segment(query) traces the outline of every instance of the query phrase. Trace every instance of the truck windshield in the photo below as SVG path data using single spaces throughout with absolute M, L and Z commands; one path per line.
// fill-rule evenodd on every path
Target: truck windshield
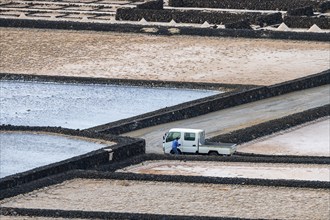
M 177 138 L 178 136 L 180 139 L 181 133 L 179 132 L 169 132 L 166 138 L 166 142 L 170 142 Z

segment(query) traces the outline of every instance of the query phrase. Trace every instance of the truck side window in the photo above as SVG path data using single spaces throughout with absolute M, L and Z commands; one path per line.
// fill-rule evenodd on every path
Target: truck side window
M 181 133 L 179 132 L 169 132 L 166 138 L 166 142 L 170 142 L 174 140 L 175 140 L 175 138 L 179 137 L 180 139 Z
M 184 133 L 184 140 L 187 141 L 195 141 L 195 133 Z

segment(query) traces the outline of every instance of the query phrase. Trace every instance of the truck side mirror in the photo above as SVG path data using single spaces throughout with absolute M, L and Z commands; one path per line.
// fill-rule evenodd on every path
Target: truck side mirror
M 166 132 L 163 137 L 163 139 L 164 141 L 166 137 L 168 133 L 168 132 Z

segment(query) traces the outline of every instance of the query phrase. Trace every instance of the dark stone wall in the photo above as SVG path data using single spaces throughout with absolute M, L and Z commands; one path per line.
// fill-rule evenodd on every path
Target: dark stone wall
M 307 7 L 297 8 L 291 9 L 287 11 L 287 14 L 290 16 L 312 16 L 314 15 L 313 8 L 312 6 L 305 6 Z
M 279 24 L 283 22 L 282 15 L 281 13 L 273 13 L 269 14 L 263 15 L 265 14 L 263 14 L 257 17 L 256 22 L 256 24 L 262 27 L 271 25 L 275 24 Z
M 207 22 L 210 24 L 224 24 L 226 28 L 237 29 L 247 29 L 248 24 L 262 25 L 261 26 L 285 23 L 290 27 L 295 28 L 309 28 L 314 24 L 318 25 L 322 29 L 330 29 L 330 17 L 320 16 L 313 16 L 313 11 L 311 7 L 304 7 L 291 10 L 282 19 L 282 13 L 276 13 L 264 14 L 253 12 L 236 13 L 228 12 L 215 12 L 172 10 L 147 10 L 132 8 L 118 8 L 116 15 L 116 20 L 139 21 L 143 18 L 147 21 L 156 22 L 169 22 L 173 19 L 178 23 L 196 23 L 200 24 Z
M 119 161 L 137 155 L 145 153 L 145 140 L 132 138 L 109 135 L 104 135 L 88 131 L 83 131 L 68 129 L 57 127 L 34 127 L 20 126 L 0 125 L 0 131 L 26 131 L 54 133 L 80 137 L 95 138 L 115 142 L 116 144 L 112 146 L 103 148 L 65 160 L 24 172 L 8 176 L 0 179 L 0 193 L 3 190 L 25 183 L 60 173 L 75 169 L 94 169 L 103 164 Z M 110 153 L 105 149 L 112 149 L 113 153 L 111 162 L 109 159 Z
M 315 17 L 297 16 L 285 16 L 283 21 L 288 27 L 293 28 L 309 28 L 313 25 L 316 24 L 319 28 L 324 29 L 330 29 L 330 17 Z
M 312 41 L 319 41 L 330 42 L 330 33 L 323 33 L 301 32 L 278 31 L 258 30 L 234 29 L 215 29 L 199 28 L 181 27 L 177 29 L 181 30 L 180 31 L 180 35 L 204 36 L 221 37 L 240 37 L 244 38 L 273 39 L 299 40 Z
M 171 27 L 152 25 L 141 25 L 119 24 L 111 24 L 99 23 L 83 22 L 61 21 L 32 20 L 16 19 L 8 19 L 0 18 L 0 27 L 11 27 L 28 28 L 51 29 L 78 30 L 106 31 L 126 33 L 142 33 L 152 35 L 162 35 L 166 36 L 177 35 L 205 36 L 220 37 L 234 37 L 251 38 L 274 39 L 299 40 L 312 41 L 317 41 L 330 42 L 330 33 L 292 32 L 273 31 L 263 30 L 246 30 L 242 29 L 238 30 L 230 29 L 198 28 L 190 27 L 175 27 L 178 31 L 177 33 L 173 33 L 169 30 Z M 145 31 L 145 28 L 152 28 L 156 30 L 151 33 Z
M 235 22 L 239 21 L 243 19 L 247 19 L 254 23 L 254 22 L 261 13 L 242 13 L 220 12 L 213 12 L 195 11 L 173 10 L 147 10 L 132 8 L 118 8 L 116 15 L 116 20 L 139 21 L 143 18 L 147 21 L 160 22 L 169 22 L 173 19 L 176 23 L 197 23 L 201 24 L 206 21 L 211 24 L 222 24 Z
M 245 90 L 251 88 L 258 87 L 255 85 L 227 84 L 219 83 L 185 82 L 166 81 L 146 80 L 123 79 L 107 78 L 81 77 L 59 76 L 38 75 L 28 74 L 20 74 L 4 73 L 0 73 L 0 80 L 10 80 L 27 81 L 34 82 L 32 81 L 41 82 L 47 82 L 68 83 L 91 84 L 107 84 L 112 85 L 135 86 L 153 87 L 172 88 L 179 88 L 200 89 L 228 91 L 237 90 Z
M 235 0 L 237 1 L 229 0 L 202 0 L 204 1 L 198 0 L 169 0 L 169 5 L 173 7 L 186 7 L 209 8 L 213 8 L 234 9 L 238 9 L 261 10 L 275 10 L 286 11 L 293 8 L 303 7 L 312 5 L 316 8 L 318 8 L 319 2 L 311 0 L 261 0 L 263 1 L 257 0 Z M 320 2 L 325 2 L 324 0 Z
M 270 86 L 260 87 L 238 92 L 231 92 L 224 94 L 217 95 L 171 107 L 152 112 L 138 116 L 90 128 L 87 130 L 108 134 L 120 134 L 135 130 L 170 122 L 194 117 L 227 108 L 259 100 L 284 94 L 291 92 L 324 85 L 330 83 L 330 69 L 321 73 Z
M 140 4 L 137 4 L 136 8 L 137 7 L 139 9 L 147 9 L 162 10 L 163 8 L 163 4 L 164 4 L 163 0 L 157 0 L 153 1 L 150 1 L 144 2 Z
M 318 6 L 318 10 L 319 12 L 324 13 L 330 10 L 330 1 L 322 1 Z
M 225 23 L 225 28 L 232 29 L 252 29 L 250 25 L 250 22 L 247 20 L 242 20 L 234 22 L 226 24 Z
M 197 220 L 201 219 L 206 220 L 226 220 L 230 219 L 235 220 L 239 220 L 239 218 L 218 217 L 200 216 L 169 215 L 159 214 L 130 213 L 112 212 L 82 211 L 66 210 L 44 209 L 30 209 L 18 208 L 0 207 L 0 214 L 7 216 L 15 216 L 20 215 L 18 216 L 45 217 L 57 218 L 72 219 L 77 219 L 75 218 L 84 219 L 113 219 L 111 220 L 120 219 L 138 219 L 159 220 L 159 219 L 166 220 Z

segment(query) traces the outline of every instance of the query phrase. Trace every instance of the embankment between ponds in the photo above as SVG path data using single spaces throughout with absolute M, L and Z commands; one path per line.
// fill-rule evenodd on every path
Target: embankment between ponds
M 63 218 L 68 219 L 72 218 L 93 219 L 150 219 L 150 220 L 154 219 L 156 220 L 161 219 L 176 220 L 174 219 L 183 220 L 197 220 L 202 218 L 206 220 L 227 219 L 229 218 L 225 217 L 219 217 L 197 216 L 170 215 L 145 214 L 139 213 L 129 213 L 109 212 L 77 211 L 69 210 L 36 209 L 12 208 L 8 207 L 1 207 L 0 211 L 0 215 L 10 216 L 14 216 L 18 215 L 23 216 L 31 216 L 46 217 Z M 239 219 L 238 217 L 234 219 Z
M 171 122 L 190 118 L 236 106 L 272 97 L 281 95 L 292 92 L 329 84 L 330 82 L 330 69 L 320 73 L 301 78 L 270 86 L 264 86 L 248 89 L 249 90 L 234 91 L 222 94 L 212 96 L 175 106 L 170 107 L 122 120 L 90 128 L 88 130 L 108 134 L 121 134 L 140 129 L 153 126 Z
M 137 80 L 125 79 L 107 78 L 85 77 L 56 76 L 30 74 L 27 74 L 0 73 L 0 80 L 9 80 L 45 82 L 67 83 L 90 84 L 103 84 L 130 86 L 158 87 L 171 88 L 199 89 L 202 90 L 219 90 L 224 91 L 241 90 L 245 90 L 256 87 L 258 86 L 254 85 L 228 84 L 217 83 L 189 82 L 163 81 L 157 80 Z

